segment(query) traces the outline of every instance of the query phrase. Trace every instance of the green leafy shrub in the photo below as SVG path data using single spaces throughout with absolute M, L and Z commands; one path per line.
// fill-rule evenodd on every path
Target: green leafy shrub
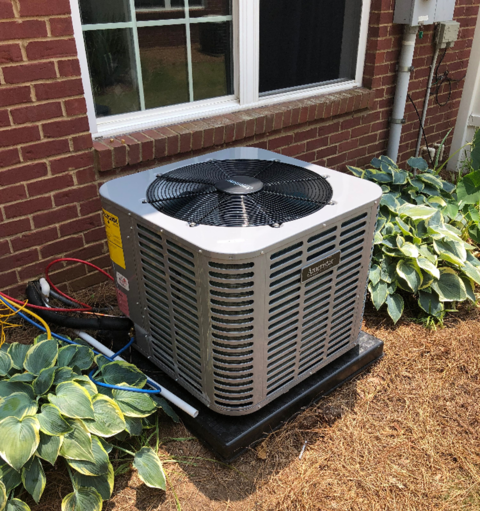
M 102 509 L 102 501 L 111 498 L 114 482 L 114 471 L 109 455 L 114 448 L 122 450 L 115 442 L 129 436 L 140 435 L 144 429 L 152 427 L 149 417 L 160 407 L 174 420 L 178 420 L 174 412 L 162 398 L 125 390 L 113 390 L 95 385 L 86 374 L 95 363 L 98 367 L 96 379 L 109 384 L 142 388 L 148 379 L 135 366 L 122 361 L 112 362 L 100 355 L 94 356 L 93 352 L 80 338 L 75 341 L 83 345 L 69 345 L 50 340 L 43 334 L 36 338 L 32 346 L 15 343 L 3 345 L 0 350 L 0 511 L 24 511 L 29 509 L 28 505 L 14 496 L 22 487 L 31 495 L 35 502 L 39 502 L 46 484 L 45 464 L 65 463 L 70 476 L 74 491 L 63 498 L 62 511 L 96 511 Z M 145 445 L 134 456 L 133 465 L 146 485 L 165 490 L 165 478 L 160 460 L 154 450 Z
M 378 311 L 385 303 L 392 320 L 396 323 L 404 312 L 404 297 L 412 295 L 422 312 L 441 320 L 450 302 L 476 301 L 474 290 L 475 283 L 480 284 L 480 263 L 473 253 L 475 246 L 467 241 L 480 242 L 478 203 L 480 199 L 480 169 L 463 177 L 456 186 L 440 178 L 437 172 L 429 169 L 426 161 L 421 158 L 410 158 L 408 163 L 417 173 L 400 169 L 390 158 L 383 156 L 372 160 L 372 168 L 363 169 L 348 167 L 355 176 L 373 181 L 380 185 L 383 191 L 375 233 L 372 265 L 370 271 L 368 287 L 372 301 Z

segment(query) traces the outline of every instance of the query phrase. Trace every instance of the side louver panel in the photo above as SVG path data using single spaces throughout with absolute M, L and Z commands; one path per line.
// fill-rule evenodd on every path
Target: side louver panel
M 193 253 L 181 247 L 177 244 L 138 224 L 137 231 L 145 297 L 147 308 L 147 320 L 153 346 L 154 357 L 178 378 L 182 379 L 186 385 L 202 395 L 203 391 L 203 374 L 199 324 L 196 270 Z
M 216 405 L 233 410 L 248 407 L 253 404 L 254 359 L 254 288 L 255 270 L 253 262 L 237 264 L 227 264 L 210 261 L 208 265 L 209 293 L 213 362 L 214 401 Z

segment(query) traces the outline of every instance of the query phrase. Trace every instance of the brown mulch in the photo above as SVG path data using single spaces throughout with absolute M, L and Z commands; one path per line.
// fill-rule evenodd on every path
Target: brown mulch
M 259 445 L 251 449 L 229 466 L 219 463 L 207 449 L 196 440 L 171 440 L 193 436 L 183 425 L 176 425 L 162 417 L 161 434 L 164 441 L 159 450 L 168 478 L 168 492 L 148 489 L 132 471 L 117 476 L 113 498 L 103 506 L 106 511 L 145 511 L 181 509 L 185 511 L 271 511 L 278 510 L 299 511 L 322 510 L 361 511 L 480 510 L 480 353 L 479 310 L 466 308 L 447 317 L 444 327 L 431 330 L 403 319 L 394 328 L 388 318 L 367 308 L 363 329 L 385 341 L 385 357 L 373 367 L 299 415 Z M 67 473 L 60 467 L 48 475 L 48 484 L 40 505 L 28 501 L 33 511 L 60 510 L 62 497 L 71 491 Z M 30 328 L 8 332 L 10 339 L 32 336 Z M 107 286 L 92 299 L 113 299 Z M 306 448 L 301 460 L 299 455 L 306 440 Z

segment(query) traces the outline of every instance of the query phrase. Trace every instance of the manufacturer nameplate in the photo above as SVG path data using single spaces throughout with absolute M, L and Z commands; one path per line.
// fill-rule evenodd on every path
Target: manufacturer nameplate
M 340 260 L 340 251 L 326 257 L 307 266 L 302 268 L 301 275 L 301 281 L 304 282 L 321 274 L 331 269 L 339 264 Z

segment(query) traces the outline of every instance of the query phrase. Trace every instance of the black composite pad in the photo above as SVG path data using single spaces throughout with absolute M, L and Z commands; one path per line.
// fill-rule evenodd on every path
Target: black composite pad
M 180 410 L 176 410 L 192 433 L 207 444 L 219 457 L 226 461 L 231 461 L 249 446 L 279 427 L 304 407 L 314 403 L 357 375 L 383 356 L 383 341 L 361 331 L 357 346 L 288 391 L 258 411 L 244 416 L 229 416 L 216 413 L 201 403 L 144 357 L 136 351 L 132 351 L 131 361 L 160 384 L 199 410 L 199 416 L 194 419 Z M 118 340 L 114 344 L 114 349 L 119 349 Z

